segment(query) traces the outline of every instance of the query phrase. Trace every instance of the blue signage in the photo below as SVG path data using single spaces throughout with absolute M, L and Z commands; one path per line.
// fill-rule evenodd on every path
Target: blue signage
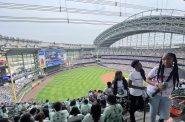
M 63 50 L 59 49 L 47 49 L 43 50 L 40 50 L 38 53 L 40 68 L 45 68 L 58 65 L 64 64 L 64 61 L 63 52 L 64 54 Z

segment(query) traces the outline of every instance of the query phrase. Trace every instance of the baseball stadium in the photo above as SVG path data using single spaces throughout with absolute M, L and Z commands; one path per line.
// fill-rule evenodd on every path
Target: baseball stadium
M 103 0 L 99 1 L 93 0 L 65 0 L 63 5 L 62 0 L 55 6 L 45 3 L 41 5 L 35 1 L 31 3 L 8 1 L 0 2 L 0 11 L 9 12 L 8 16 L 0 13 L 0 24 L 2 24 L 2 28 L 10 25 L 12 30 L 16 31 L 18 36 L 6 33 L 0 29 L 0 122 L 97 122 L 154 122 L 159 120 L 159 122 L 185 122 L 185 9 L 179 10 L 180 8 L 173 8 L 171 1 L 165 0 L 158 1 L 153 0 L 156 5 L 148 4 L 149 1 L 143 0 L 146 3 L 133 3 L 125 0 L 109 0 Z M 15 24 L 26 25 L 36 24 L 40 28 L 45 29 L 43 25 L 48 24 L 52 26 L 60 25 L 61 23 L 71 25 L 75 27 L 79 26 L 77 31 L 81 31 L 81 36 L 86 39 L 86 32 L 80 30 L 86 27 L 90 30 L 92 25 L 98 28 L 101 26 L 106 26 L 100 31 L 97 30 L 97 34 L 91 39 L 93 43 L 86 43 L 80 42 L 70 43 L 70 41 L 50 41 L 42 39 L 37 39 L 24 36 L 20 36 L 19 30 L 11 25 Z M 178 68 L 171 71 L 172 77 L 169 76 L 167 80 L 171 78 L 178 81 L 173 90 L 166 99 L 170 100 L 169 117 L 165 118 L 165 114 L 160 111 L 162 109 L 157 109 L 155 121 L 152 121 L 151 116 L 152 99 L 159 96 L 163 100 L 162 90 L 155 96 L 150 97 L 147 91 L 150 84 L 148 81 L 153 70 L 156 66 L 160 68 L 166 55 L 173 55 L 173 66 Z M 132 104 L 133 96 L 132 92 L 135 87 L 142 87 L 142 95 L 143 107 L 134 111 L 135 118 L 133 119 L 131 115 L 131 111 L 134 105 Z M 139 74 L 142 79 L 142 86 L 133 86 L 134 79 L 131 80 L 131 73 L 136 70 L 137 64 L 132 62 L 139 62 L 145 75 Z M 76 15 L 87 16 L 96 16 L 106 18 L 111 18 L 118 21 L 99 19 L 85 20 L 89 18 L 85 16 L 83 20 Z M 122 81 L 126 81 L 127 87 L 115 80 L 118 72 L 121 72 Z M 47 16 L 47 12 L 61 17 L 57 13 L 66 14 L 65 18 L 51 18 Z M 12 15 L 14 11 L 23 12 L 34 12 L 29 16 L 23 16 L 18 14 Z M 111 105 L 121 105 L 116 109 L 122 113 L 111 112 Z M 124 87 L 123 93 L 118 92 L 120 87 Z M 109 87 L 109 83 L 111 84 L 110 89 L 110 95 L 106 91 Z M 76 4 L 84 8 L 73 8 L 69 6 L 78 7 Z M 185 6 L 185 1 L 177 0 Z M 50 33 L 54 33 L 55 28 L 51 28 Z M 42 32 L 34 32 L 41 36 Z M 168 85 L 162 88 L 166 89 L 171 86 Z M 94 6 L 94 11 L 88 6 Z M 41 17 L 34 16 L 36 12 Z M 45 33 L 47 39 L 50 34 Z M 69 40 L 74 38 L 68 35 Z M 157 89 L 159 84 L 154 83 Z M 135 100 L 137 105 L 142 104 Z M 113 91 L 117 88 L 116 95 Z M 178 74 L 177 80 L 175 75 L 172 74 Z M 73 29 L 70 29 L 71 33 L 73 33 Z M 107 5 L 110 9 L 106 10 Z M 80 27 L 82 24 L 86 26 Z M 89 110 L 84 109 L 85 106 Z M 121 117 L 121 120 L 117 119 Z

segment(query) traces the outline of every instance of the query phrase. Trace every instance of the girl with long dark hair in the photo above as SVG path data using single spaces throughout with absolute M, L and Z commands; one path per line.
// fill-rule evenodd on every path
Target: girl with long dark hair
M 156 115 L 159 114 L 160 118 L 159 117 L 159 122 L 164 122 L 164 120 L 167 120 L 170 116 L 170 111 L 171 101 L 169 97 L 170 96 L 172 92 L 179 83 L 179 78 L 185 79 L 185 71 L 179 68 L 178 67 L 176 55 L 172 53 L 167 53 L 162 56 L 159 66 L 152 69 L 149 74 L 147 78 L 147 84 L 148 82 L 147 91 L 148 95 L 151 97 L 150 104 L 150 120 L 151 122 L 155 122 L 156 120 Z
M 127 81 L 123 75 L 121 71 L 116 71 L 114 79 L 112 82 L 113 86 L 113 94 L 115 95 L 120 94 L 118 95 L 126 94 L 123 92 L 128 91 L 128 85 Z

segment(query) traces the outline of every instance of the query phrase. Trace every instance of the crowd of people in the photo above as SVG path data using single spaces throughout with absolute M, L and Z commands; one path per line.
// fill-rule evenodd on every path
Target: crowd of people
M 184 49 L 182 48 L 176 49 L 170 48 L 172 49 L 167 48 L 169 49 L 140 49 L 124 48 L 101 48 L 103 49 L 99 49 L 99 55 L 128 55 L 143 56 L 154 56 L 161 57 L 161 54 L 163 54 L 167 52 L 171 52 L 175 54 L 177 54 L 175 55 L 179 58 L 184 58 L 185 56 Z
M 165 53 L 161 58 L 159 65 L 155 67 L 146 75 L 145 71 L 142 66 L 141 62 L 138 60 L 133 60 L 130 65 L 133 69 L 130 73 L 128 79 L 125 78 L 121 71 L 116 71 L 114 79 L 112 82 L 107 82 L 107 86 L 104 91 L 98 90 L 89 91 L 88 96 L 74 100 L 68 100 L 61 102 L 50 103 L 47 99 L 45 103 L 19 103 L 14 105 L 10 110 L 13 111 L 13 118 L 15 122 L 32 122 L 36 121 L 41 122 L 102 122 L 124 122 L 125 120 L 124 115 L 127 111 L 130 115 L 130 122 L 136 122 L 135 113 L 137 111 L 145 111 L 146 105 L 148 103 L 150 107 L 149 115 L 150 113 L 149 122 L 156 122 L 156 115 L 160 116 L 158 122 L 163 122 L 169 119 L 170 115 L 171 99 L 182 100 L 178 104 L 185 107 L 185 96 L 171 96 L 172 92 L 179 87 L 179 83 L 180 79 L 185 79 L 185 70 L 178 67 L 176 55 L 172 53 Z M 10 121 L 10 116 L 7 107 L 2 104 L 0 112 L 0 121 L 6 122 Z M 147 83 L 147 86 L 143 84 Z
M 4 102 L 8 104 L 13 102 L 13 98 L 12 95 L 13 97 L 12 93 L 13 95 L 12 91 L 12 87 L 11 83 L 6 83 L 2 86 L 0 86 L 0 103 Z M 20 90 L 22 90 L 22 88 L 26 86 L 31 80 L 32 82 L 32 76 L 30 75 L 28 76 L 26 77 L 28 78 L 23 77 L 14 81 L 15 82 L 14 85 L 16 94 L 19 94 Z
M 112 58 L 108 59 L 101 59 L 101 64 L 115 64 L 126 65 L 130 65 L 133 60 L 129 60 L 119 59 L 114 60 L 116 59 L 110 59 Z M 142 67 L 151 68 L 157 66 L 157 63 L 149 62 L 144 62 L 144 66 Z M 135 59 L 137 59 L 136 57 Z
M 85 52 L 87 53 L 83 53 L 82 55 L 75 59 L 73 59 L 71 63 L 74 65 L 87 64 L 97 63 L 96 62 L 96 57 L 89 52 Z
M 95 63 L 96 61 L 96 59 L 95 58 L 92 58 L 88 59 L 83 59 L 75 60 L 71 63 L 74 65 L 81 64 L 89 64 L 87 63 L 91 64 L 89 63 Z
M 110 63 L 108 64 L 114 63 L 130 65 L 130 64 L 132 61 L 133 60 L 140 60 L 140 62 L 143 62 L 143 67 L 153 68 L 153 67 L 157 66 L 159 61 L 160 61 L 160 58 L 154 57 L 141 57 L 132 55 L 132 56 L 116 55 L 103 55 L 105 56 L 101 56 L 101 63 Z M 185 64 L 185 60 L 183 59 L 179 59 L 178 62 L 178 64 L 183 65 Z
M 105 63 L 101 63 L 102 66 L 112 69 L 120 70 L 125 71 L 131 71 L 131 70 L 130 66 L 126 65 L 116 64 Z
M 171 51 L 175 53 L 179 59 L 177 63 L 181 65 L 183 65 L 185 64 L 185 60 L 180 58 L 184 58 L 185 57 L 184 50 L 182 49 L 177 49 L 173 50 L 169 49 L 161 49 L 163 50 L 157 49 L 136 49 L 138 50 L 132 49 L 108 49 L 104 48 L 106 49 L 100 49 L 98 53 L 98 55 L 97 54 L 91 55 L 90 52 L 80 57 L 79 59 L 73 60 L 72 64 L 78 65 L 79 64 L 90 64 L 95 63 L 98 61 L 95 59 L 99 59 L 100 63 L 104 65 L 105 64 L 109 63 L 110 64 L 115 64 L 115 63 L 123 65 L 121 64 L 131 65 L 129 64 L 133 61 L 131 60 L 139 60 L 143 63 L 143 67 L 152 68 L 158 65 L 158 63 L 160 60 L 160 56 L 166 52 Z M 101 56 L 102 57 L 96 58 L 94 58 L 97 56 Z
M 45 103 L 27 103 L 29 102 L 22 103 L 18 103 L 11 107 L 11 109 L 10 109 L 2 104 L 1 103 L 0 116 L 0 122 L 7 122 L 12 120 L 10 119 L 14 119 L 11 121 L 20 122 L 36 122 L 34 121 L 41 122 L 105 122 L 103 121 L 112 122 L 123 122 L 123 109 L 121 105 L 117 103 L 117 98 L 113 93 L 111 87 L 111 82 L 107 83 L 110 84 L 104 91 L 98 90 L 89 91 L 88 96 L 77 99 L 72 100 L 68 100 L 61 102 L 56 102 L 52 103 L 48 101 L 47 99 Z

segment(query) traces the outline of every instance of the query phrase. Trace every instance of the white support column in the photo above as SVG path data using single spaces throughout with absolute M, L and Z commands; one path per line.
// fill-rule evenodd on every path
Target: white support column
M 149 46 L 150 42 L 149 44 L 150 40 L 150 33 L 149 31 L 148 40 L 148 48 L 149 50 Z
M 156 32 L 154 32 L 154 42 L 153 49 L 155 49 L 155 42 L 156 44 L 155 40 L 156 36 Z
M 130 46 L 131 48 L 132 39 L 132 35 L 130 38 Z
M 164 32 L 163 41 L 163 50 L 164 48 L 165 38 L 165 34 Z
M 128 46 L 128 38 L 127 36 L 126 43 L 127 48 Z
M 185 35 L 183 35 L 183 47 L 185 47 Z
M 142 40 L 143 42 L 142 37 L 142 33 L 141 36 L 141 48 L 143 43 Z
M 173 33 L 171 33 L 170 38 L 170 48 L 172 48 L 172 43 Z
M 136 45 L 136 49 L 137 49 L 138 43 L 138 33 L 137 35 Z

